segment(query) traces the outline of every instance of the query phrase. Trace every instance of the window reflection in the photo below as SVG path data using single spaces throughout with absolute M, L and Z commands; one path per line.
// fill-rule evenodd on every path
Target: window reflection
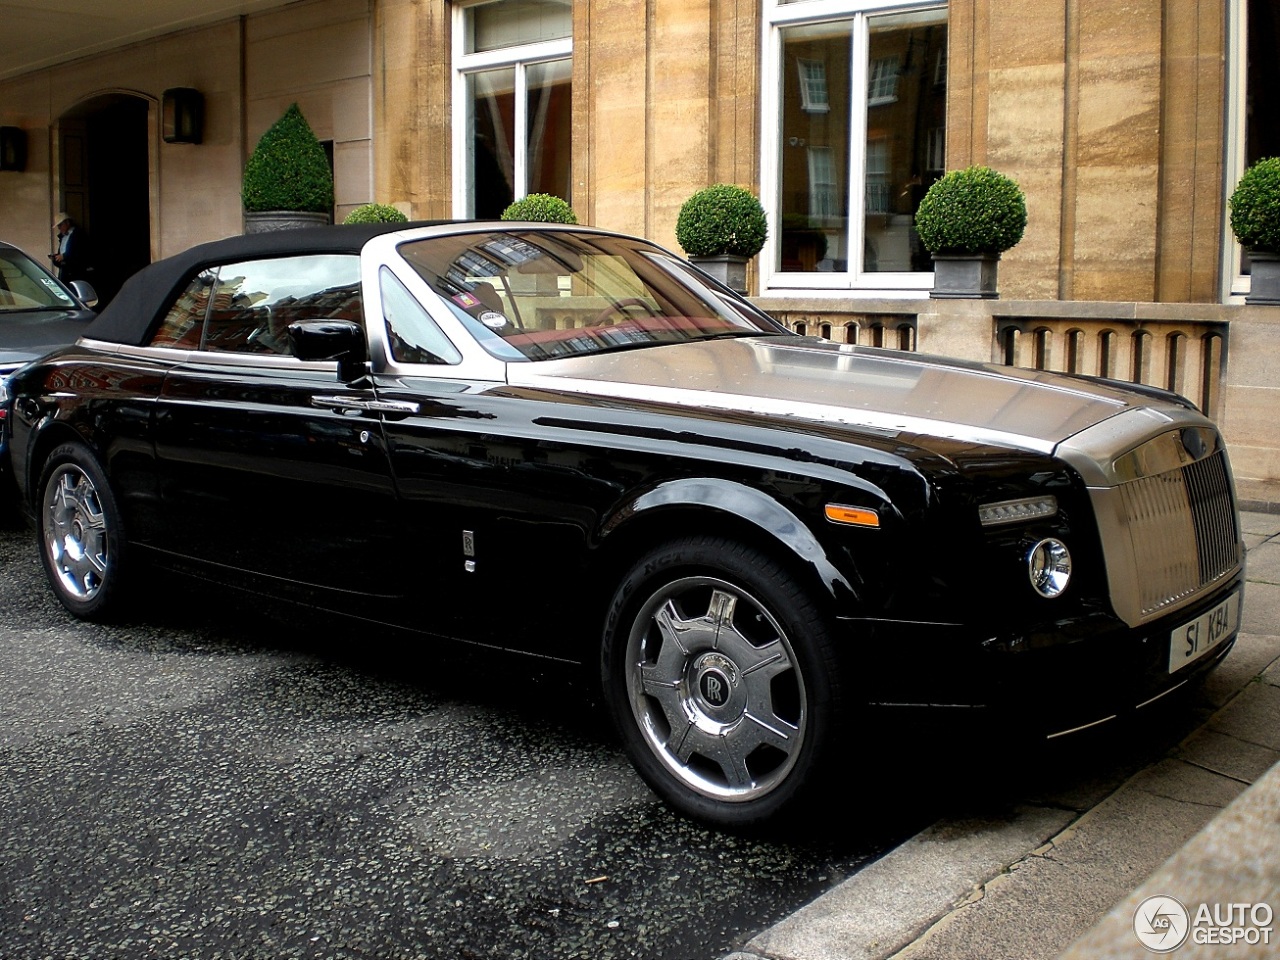
M 318 255 L 234 263 L 204 270 L 192 280 L 172 304 L 151 342 L 152 346 L 231 352 L 289 355 L 287 326 L 296 320 L 347 319 L 363 324 L 358 257 L 351 255 Z
M 776 324 L 708 285 L 678 260 L 641 241 L 565 231 L 541 233 L 487 233 L 409 241 L 399 247 L 401 255 L 438 295 L 442 303 L 492 356 L 505 360 L 537 360 L 603 352 L 644 344 L 681 342 L 719 337 L 786 333 Z

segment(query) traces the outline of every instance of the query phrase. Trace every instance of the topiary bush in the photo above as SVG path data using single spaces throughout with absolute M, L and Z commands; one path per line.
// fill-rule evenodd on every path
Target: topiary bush
M 676 226 L 676 240 L 687 255 L 704 257 L 726 255 L 752 257 L 762 249 L 768 233 L 765 211 L 757 198 L 746 189 L 731 184 L 716 184 L 697 191 L 685 201 L 680 210 Z
M 915 214 L 915 224 L 922 243 L 931 253 L 940 255 L 1000 253 L 1016 245 L 1022 238 L 1027 220 L 1025 198 L 1017 183 L 1008 177 L 984 166 L 973 166 L 963 170 L 949 172 L 930 187 Z
M 390 223 L 403 223 L 408 221 L 407 216 L 395 207 L 389 205 L 377 203 L 368 203 L 355 208 L 343 220 L 343 224 Z
M 323 148 L 295 102 L 262 136 L 246 164 L 242 185 L 242 201 L 245 210 L 253 212 L 283 210 L 327 213 L 333 206 L 333 177 Z
M 542 193 L 534 193 L 512 203 L 501 213 L 501 220 L 527 221 L 553 223 L 577 224 L 578 220 L 570 205 L 564 200 L 553 195 Z
M 1242 245 L 1256 251 L 1280 254 L 1280 157 L 1260 159 L 1245 171 L 1229 199 L 1231 229 Z

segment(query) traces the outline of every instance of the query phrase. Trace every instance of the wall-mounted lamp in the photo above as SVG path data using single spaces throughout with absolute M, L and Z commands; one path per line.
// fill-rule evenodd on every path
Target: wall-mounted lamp
M 202 143 L 204 103 L 203 95 L 199 91 L 192 88 L 172 88 L 164 91 L 162 99 L 162 138 L 167 143 L 188 143 L 197 144 Z
M 18 127 L 8 126 L 0 126 L 0 170 L 24 171 L 27 155 L 27 144 L 25 131 Z

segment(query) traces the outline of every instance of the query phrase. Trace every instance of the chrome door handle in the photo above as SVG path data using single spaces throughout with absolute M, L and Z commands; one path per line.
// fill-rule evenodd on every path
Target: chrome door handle
M 331 409 L 406 415 L 420 413 L 420 404 L 413 402 L 405 401 L 368 399 L 346 396 L 313 396 L 310 401 L 312 406 Z

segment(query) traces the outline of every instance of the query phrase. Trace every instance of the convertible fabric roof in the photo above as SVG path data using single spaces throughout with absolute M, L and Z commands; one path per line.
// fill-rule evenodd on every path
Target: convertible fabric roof
M 407 223 L 389 223 L 337 225 L 236 236 L 195 246 L 184 252 L 148 265 L 129 278 L 116 296 L 83 333 L 86 338 L 121 344 L 142 345 L 146 342 L 161 313 L 184 286 L 201 270 L 218 264 L 298 255 L 336 253 L 358 254 L 369 240 L 382 234 L 415 227 L 435 225 L 449 221 L 418 221 Z

